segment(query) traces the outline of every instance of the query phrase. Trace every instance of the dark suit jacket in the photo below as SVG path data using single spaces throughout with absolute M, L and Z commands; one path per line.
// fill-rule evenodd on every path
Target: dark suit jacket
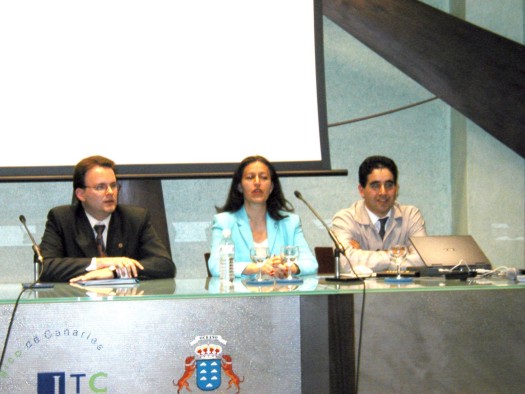
M 41 281 L 63 282 L 80 275 L 85 274 L 92 258 L 97 256 L 97 248 L 94 234 L 83 208 L 79 202 L 71 205 L 55 207 L 49 211 L 45 230 L 40 247 L 44 258 L 43 271 Z M 119 204 L 113 213 L 109 225 L 106 248 L 106 252 L 109 257 L 123 256 L 137 260 L 144 266 L 144 270 L 139 271 L 139 279 L 174 278 L 176 271 L 175 266 L 168 251 L 157 235 L 151 223 L 148 211 L 142 208 Z

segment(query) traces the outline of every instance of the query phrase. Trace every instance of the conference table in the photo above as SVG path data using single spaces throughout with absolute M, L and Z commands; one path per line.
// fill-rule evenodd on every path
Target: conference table
M 525 286 L 503 278 L 470 278 L 465 281 L 441 277 L 415 278 L 411 283 L 391 284 L 380 278 L 370 278 L 362 282 L 331 282 L 320 276 L 308 276 L 301 281 L 259 285 L 242 278 L 236 279 L 232 288 L 221 286 L 217 278 L 151 280 L 132 285 L 81 286 L 55 282 L 54 288 L 22 291 L 21 284 L 0 284 L 0 340 L 5 344 L 0 379 L 0 392 L 5 393 L 293 393 L 422 393 L 525 393 Z

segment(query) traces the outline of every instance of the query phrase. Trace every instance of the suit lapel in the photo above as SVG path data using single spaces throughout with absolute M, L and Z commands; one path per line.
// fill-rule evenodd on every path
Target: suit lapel
M 124 236 L 122 232 L 120 213 L 118 209 L 113 212 L 109 225 L 106 249 L 108 256 L 113 256 L 118 257 L 123 256 L 124 248 L 123 240 Z
M 80 206 L 76 213 L 76 228 L 75 241 L 80 249 L 81 249 L 85 256 L 89 257 L 93 256 L 97 256 L 98 252 L 97 251 L 96 242 L 94 232 L 84 211 Z
M 89 257 L 98 255 L 94 231 L 82 207 L 77 212 L 77 232 L 75 238 L 76 242 L 81 250 L 82 250 L 85 256 Z M 119 257 L 124 255 L 124 245 L 123 241 L 124 237 L 122 230 L 120 215 L 118 208 L 114 213 L 113 213 L 109 224 L 108 233 L 106 244 L 106 252 L 109 257 Z

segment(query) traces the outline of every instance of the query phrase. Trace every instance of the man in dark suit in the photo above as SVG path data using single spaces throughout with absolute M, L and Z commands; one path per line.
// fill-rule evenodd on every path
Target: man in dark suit
M 136 277 L 142 279 L 171 278 L 175 276 L 176 268 L 167 249 L 160 240 L 151 223 L 148 211 L 142 208 L 117 204 L 119 188 L 117 181 L 114 161 L 101 156 L 91 156 L 80 161 L 75 167 L 73 178 L 74 193 L 76 201 L 70 205 L 55 207 L 49 211 L 45 230 L 40 247 L 44 260 L 41 281 L 65 281 L 76 282 L 82 280 L 105 279 L 120 277 Z

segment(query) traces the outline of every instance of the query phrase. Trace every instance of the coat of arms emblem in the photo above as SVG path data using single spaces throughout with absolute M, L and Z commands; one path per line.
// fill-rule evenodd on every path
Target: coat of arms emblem
M 189 380 L 196 371 L 196 384 L 199 389 L 203 391 L 210 391 L 215 390 L 221 386 L 222 378 L 222 370 L 229 379 L 228 384 L 229 389 L 233 384 L 237 389 L 237 394 L 240 393 L 240 384 L 245 380 L 240 378 L 233 372 L 233 361 L 230 355 L 223 354 L 223 346 L 227 342 L 219 335 L 205 335 L 203 336 L 197 336 L 189 345 L 194 346 L 200 342 L 204 342 L 194 348 L 194 355 L 186 357 L 185 362 L 185 369 L 183 374 L 177 381 L 173 380 L 173 384 L 177 387 L 177 393 L 180 394 L 183 388 L 191 392 Z

